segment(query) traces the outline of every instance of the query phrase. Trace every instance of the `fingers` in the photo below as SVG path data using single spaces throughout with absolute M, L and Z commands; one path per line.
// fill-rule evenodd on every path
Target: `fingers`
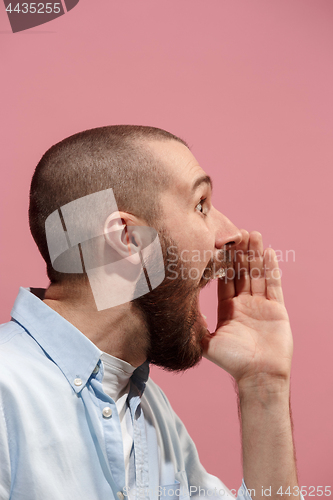
M 256 231 L 250 233 L 249 240 L 249 246 L 248 255 L 250 274 L 251 293 L 253 295 L 266 296 L 266 287 L 264 266 L 263 251 L 263 246 L 262 237 L 260 233 Z
M 270 300 L 275 300 L 283 304 L 283 296 L 281 282 L 280 272 L 276 255 L 273 249 L 270 248 L 263 251 L 262 235 L 256 231 L 249 233 L 245 230 L 241 230 L 242 236 L 242 241 L 232 250 L 234 267 L 227 270 L 227 277 L 218 280 L 218 300 L 221 301 L 221 311 L 223 307 L 222 301 L 233 298 L 235 295 L 250 294 L 254 296 L 263 296 Z
M 249 234 L 246 230 L 241 230 L 242 235 L 242 239 L 240 243 L 235 247 L 234 254 L 234 258 L 235 266 L 234 264 L 235 274 L 235 287 L 237 295 L 244 294 L 250 294 L 251 292 L 248 256 Z
M 271 248 L 267 248 L 264 253 L 264 263 L 266 278 L 266 293 L 267 299 L 276 301 L 282 304 L 284 304 L 283 294 L 282 290 L 281 279 L 281 275 L 275 251 Z
M 242 241 L 235 249 L 235 286 L 237 295 L 246 294 L 265 296 L 266 290 L 263 256 L 263 248 L 262 237 L 259 232 L 254 231 L 249 234 L 247 231 L 242 230 Z

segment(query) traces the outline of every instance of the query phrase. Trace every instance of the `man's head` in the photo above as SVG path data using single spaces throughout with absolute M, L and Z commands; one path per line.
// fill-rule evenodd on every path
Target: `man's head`
M 166 274 L 164 281 L 152 291 L 133 300 L 132 305 L 143 314 L 145 333 L 148 339 L 147 357 L 154 363 L 171 370 L 183 370 L 197 363 L 202 354 L 201 340 L 207 334 L 206 326 L 198 307 L 199 292 L 214 275 L 213 271 L 227 266 L 223 252 L 240 241 L 241 235 L 238 229 L 224 216 L 211 205 L 211 180 L 201 168 L 184 141 L 162 130 L 148 127 L 120 126 L 95 129 L 77 134 L 52 147 L 44 156 L 38 165 L 32 181 L 29 212 L 31 232 L 47 264 L 48 274 L 53 283 L 71 283 L 71 275 L 63 275 L 53 270 L 49 257 L 45 235 L 45 221 L 49 214 L 69 202 L 98 191 L 109 188 L 113 189 L 122 223 L 128 228 L 137 225 L 150 225 L 158 231 L 163 252 Z M 109 244 L 120 254 L 126 251 L 126 239 L 112 240 L 109 232 L 114 221 L 112 214 L 105 214 L 100 227 L 106 229 L 105 245 Z M 135 241 L 135 231 L 132 232 L 134 245 L 140 248 L 140 241 Z
M 29 219 L 31 233 L 47 265 L 47 273 L 51 283 L 73 282 L 73 275 L 60 273 L 54 270 L 50 261 L 45 232 L 45 221 L 50 214 L 70 202 L 99 191 L 112 188 L 116 199 L 118 210 L 132 214 L 146 221 L 147 225 L 156 226 L 161 222 L 162 216 L 158 196 L 172 184 L 170 173 L 164 167 L 163 162 L 156 159 L 147 145 L 150 141 L 169 142 L 179 142 L 186 147 L 186 143 L 179 138 L 161 129 L 151 127 L 122 125 L 97 128 L 79 133 L 69 137 L 50 148 L 44 155 L 37 166 L 32 180 L 30 194 Z M 76 275 L 79 282 L 83 275 Z

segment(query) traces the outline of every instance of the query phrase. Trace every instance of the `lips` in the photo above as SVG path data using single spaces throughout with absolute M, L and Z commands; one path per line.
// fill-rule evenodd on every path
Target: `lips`
M 216 271 L 216 267 L 214 262 L 213 265 L 208 264 L 204 271 L 200 280 L 199 286 L 201 290 L 205 286 L 210 282 L 215 279 L 222 278 L 224 278 L 226 275 L 228 267 L 226 266 L 219 267 Z

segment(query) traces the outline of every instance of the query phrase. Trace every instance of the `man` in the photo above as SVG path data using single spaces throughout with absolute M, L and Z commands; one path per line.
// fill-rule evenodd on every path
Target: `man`
M 186 499 L 190 496 L 231 497 L 231 493 L 220 480 L 208 474 L 200 464 L 194 444 L 162 392 L 148 377 L 149 362 L 178 372 L 194 366 L 203 355 L 233 376 L 238 389 L 241 420 L 244 480 L 238 498 L 263 498 L 269 490 L 271 498 L 299 498 L 292 434 L 289 401 L 292 337 L 283 299 L 277 261 L 273 249 L 263 250 L 261 235 L 239 230 L 211 205 L 211 180 L 197 162 L 184 141 L 160 129 L 135 126 L 115 126 L 91 130 L 73 136 L 52 147 L 43 157 L 37 167 L 31 185 L 29 217 L 31 232 L 46 263 L 51 286 L 44 292 L 39 289 L 21 289 L 12 311 L 12 322 L 1 326 L 0 500 L 60 499 L 151 498 L 165 497 Z M 218 321 L 216 331 L 210 334 L 198 307 L 199 291 L 215 276 L 225 277 L 218 280 Z M 162 279 L 158 259 L 160 247 L 164 269 Z M 148 228 L 155 230 L 159 238 L 146 237 Z M 124 300 L 129 286 L 132 300 Z M 146 253 L 154 242 L 154 252 Z

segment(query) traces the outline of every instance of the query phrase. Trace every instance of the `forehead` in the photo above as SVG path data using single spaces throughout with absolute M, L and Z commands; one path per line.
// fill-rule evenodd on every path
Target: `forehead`
M 205 171 L 200 166 L 198 162 L 191 152 L 186 146 L 179 142 L 174 140 L 168 140 L 166 141 L 150 141 L 147 145 L 160 165 L 168 171 L 173 176 L 173 181 L 171 190 L 176 194 L 180 194 L 183 197 L 191 194 L 192 187 L 195 181 L 199 178 L 206 175 Z

